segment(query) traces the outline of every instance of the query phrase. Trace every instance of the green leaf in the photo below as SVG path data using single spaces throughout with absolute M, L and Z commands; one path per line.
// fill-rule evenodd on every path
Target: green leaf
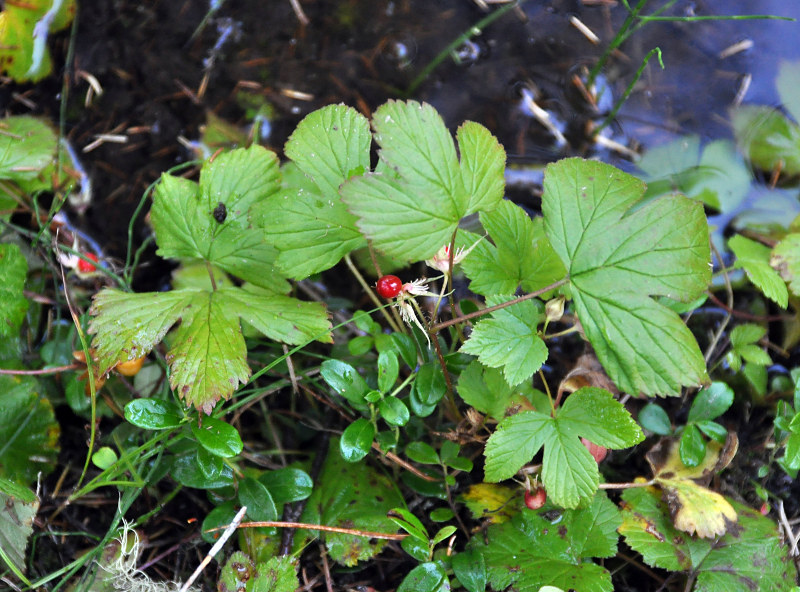
M 243 444 L 241 438 L 237 429 L 229 424 L 225 422 L 212 417 L 201 418 L 202 424 L 192 423 L 191 428 L 192 434 L 204 448 L 213 454 L 225 458 L 231 458 L 241 453 L 243 449 Z
M 701 420 L 695 424 L 700 431 L 710 438 L 722 444 L 725 442 L 728 436 L 728 432 L 725 427 L 713 421 L 705 420 Z
M 499 420 L 505 417 L 507 410 L 511 407 L 528 404 L 527 400 L 521 393 L 519 387 L 511 387 L 505 380 L 501 371 L 497 369 L 487 367 L 476 360 L 469 364 L 459 377 L 457 385 L 457 391 L 460 397 L 468 404 L 480 412 Z
M 399 375 L 399 364 L 396 352 L 392 350 L 381 351 L 378 357 L 377 367 L 378 371 L 378 388 L 383 393 L 388 393 L 393 387 Z
M 36 179 L 43 169 L 51 163 L 55 156 L 57 144 L 57 139 L 56 135 L 49 125 L 42 120 L 29 116 L 12 116 L 0 120 L 0 175 L 0 179 L 7 179 L 17 182 Z
M 425 562 L 412 569 L 397 588 L 397 592 L 449 592 L 450 588 L 450 584 L 444 569 L 438 562 Z
M 236 314 L 243 320 L 271 339 L 293 345 L 299 345 L 315 340 L 326 343 L 332 343 L 331 326 L 324 306 L 317 302 L 304 302 L 252 286 L 244 286 L 240 288 L 223 288 L 217 291 L 219 301 L 224 301 L 224 305 L 230 314 Z
M 320 368 L 320 373 L 328 385 L 332 388 L 340 395 L 353 404 L 357 409 L 366 408 L 364 397 L 369 388 L 365 380 L 358 372 L 355 368 L 345 362 L 333 359 L 323 361 Z
M 414 384 L 414 389 L 421 403 L 431 406 L 435 405 L 442 399 L 446 392 L 447 388 L 444 376 L 438 364 L 430 363 L 421 365 L 418 369 Z
M 744 105 L 732 111 L 732 122 L 736 138 L 741 150 L 750 160 L 754 166 L 765 171 L 774 171 L 780 166 L 782 173 L 792 177 L 800 172 L 800 127 L 778 111 L 767 106 Z
M 308 501 L 300 521 L 313 524 L 320 524 L 387 533 L 396 532 L 396 528 L 386 514 L 393 508 L 405 506 L 404 502 L 392 480 L 364 463 L 349 463 L 340 458 L 338 441 L 333 439 L 314 491 Z M 382 550 L 387 541 L 343 534 L 319 532 L 319 536 L 324 538 L 330 555 L 335 561 L 352 567 L 359 561 L 369 559 Z
M 439 464 L 440 460 L 439 456 L 435 449 L 427 443 L 420 441 L 414 441 L 409 443 L 405 450 L 405 454 L 413 461 L 423 464 Z
M 685 571 L 692 577 L 696 577 L 695 592 L 751 592 L 755 590 L 789 590 L 796 580 L 796 569 L 780 539 L 775 523 L 753 510 L 734 501 L 730 500 L 738 516 L 738 525 L 723 536 L 707 539 L 691 537 L 673 527 L 667 505 L 659 493 L 648 488 L 626 489 L 622 494 L 624 502 L 623 523 L 619 529 L 629 546 L 641 554 L 648 565 L 672 571 Z
M 52 69 L 51 58 L 46 46 L 48 33 L 63 29 L 71 22 L 76 10 L 75 0 L 64 0 L 51 17 L 49 13 L 55 3 L 51 0 L 31 0 L 23 3 L 4 3 L 4 9 L 0 16 L 0 72 L 5 72 L 18 82 L 31 81 L 35 82 L 49 75 Z
M 574 508 L 584 499 L 594 494 L 600 482 L 597 464 L 580 440 L 581 436 L 601 446 L 618 449 L 631 446 L 645 439 L 641 430 L 625 409 L 609 392 L 593 387 L 584 387 L 569 396 L 555 417 L 535 411 L 524 411 L 502 420 L 486 445 L 485 480 L 495 482 L 511 477 L 544 446 L 542 478 L 550 500 L 563 507 Z
M 280 173 L 276 156 L 262 147 L 255 145 L 249 148 L 230 151 L 203 165 L 199 183 L 165 174 L 155 191 L 151 219 L 156 235 L 159 255 L 169 258 L 202 259 L 246 281 L 278 293 L 288 293 L 289 285 L 275 267 L 277 251 L 264 240 L 263 229 L 253 225 L 249 215 L 251 207 L 278 191 L 280 184 Z M 224 205 L 227 214 L 222 224 L 215 219 L 214 213 L 220 204 Z
M 274 521 L 278 519 L 278 511 L 268 488 L 258 480 L 249 477 L 242 480 L 238 483 L 238 497 L 239 501 L 242 505 L 247 507 L 247 515 L 254 521 Z
M 771 252 L 769 248 L 757 242 L 737 234 L 728 241 L 728 245 L 736 256 L 735 268 L 743 268 L 748 278 L 765 296 L 784 308 L 788 306 L 788 291 L 785 283 L 777 271 L 770 266 L 770 258 Z
M 758 325 L 746 323 L 734 327 L 729 336 L 732 345 L 735 349 L 743 346 L 744 345 L 756 343 L 758 341 L 766 335 L 767 329 L 764 327 Z
M 368 120 L 352 108 L 341 104 L 327 106 L 308 115 L 299 124 L 287 142 L 284 151 L 287 157 L 296 163 L 300 170 L 312 179 L 320 189 L 321 195 L 327 198 L 338 198 L 338 189 L 341 184 L 354 174 L 364 173 L 369 170 L 371 137 Z
M 154 430 L 175 428 L 181 425 L 184 417 L 181 411 L 174 403 L 157 399 L 145 398 L 140 399 L 135 399 L 126 404 L 124 411 L 125 419 L 132 424 L 142 428 Z
M 621 522 L 618 510 L 603 492 L 595 495 L 585 509 L 564 511 L 557 523 L 547 519 L 543 513 L 523 510 L 509 522 L 490 526 L 487 533 L 488 545 L 475 545 L 484 555 L 489 580 L 494 590 L 502 590 L 510 586 L 521 592 L 536 592 L 545 585 L 588 592 L 611 592 L 613 588 L 609 571 L 590 560 L 594 557 L 611 557 L 616 553 L 617 539 L 616 529 Z M 481 539 L 475 536 L 471 544 Z
M 107 289 L 96 294 L 90 313 L 94 317 L 90 322 L 89 333 L 93 334 L 100 372 L 105 373 L 118 363 L 146 355 L 166 334 L 173 325 L 180 322 L 172 337 L 167 359 L 170 366 L 170 385 L 185 402 L 209 413 L 220 398 L 226 399 L 251 376 L 246 361 L 246 348 L 238 316 L 270 337 L 290 343 L 302 343 L 312 339 L 329 340 L 328 323 L 323 307 L 315 303 L 306 303 L 249 286 L 223 288 L 212 292 L 196 289 L 183 289 L 170 292 L 133 294 Z
M 672 431 L 671 423 L 666 411 L 655 403 L 649 403 L 642 408 L 638 416 L 638 420 L 642 427 L 656 434 L 664 436 L 670 435 Z
M 457 527 L 452 525 L 448 525 L 441 528 L 431 539 L 431 544 L 436 545 L 449 537 L 457 531 Z
M 793 233 L 787 235 L 773 248 L 769 263 L 779 273 L 783 280 L 787 282 L 792 292 L 795 296 L 800 296 L 800 233 Z
M 247 592 L 294 592 L 300 585 L 297 575 L 297 563 L 295 559 L 290 556 L 281 556 L 279 557 L 271 557 L 265 562 L 259 562 L 256 566 L 256 574 L 250 583 L 248 581 Z
M 544 342 L 538 335 L 538 325 L 542 315 L 542 303 L 527 300 L 492 313 L 491 318 L 480 321 L 475 327 L 467 342 L 461 347 L 460 351 L 478 356 L 481 363 L 494 368 L 502 368 L 507 383 L 511 386 L 516 385 L 530 378 L 542 365 L 547 358 L 548 350 Z M 487 304 L 495 304 L 490 299 Z
M 390 396 L 383 399 L 379 404 L 379 411 L 383 419 L 389 424 L 393 426 L 403 426 L 407 424 L 410 418 L 410 414 L 408 408 L 403 401 L 394 396 Z
M 340 440 L 340 449 L 342 457 L 348 462 L 358 462 L 368 454 L 372 447 L 372 443 L 376 434 L 375 426 L 368 420 L 364 418 L 358 418 L 345 429 Z
M 483 125 L 467 121 L 459 127 L 456 134 L 461 160 L 461 170 L 464 187 L 470 198 L 466 214 L 481 211 L 490 211 L 503 202 L 503 197 L 505 185 L 504 176 L 506 157 L 505 151 L 494 136 Z
M 501 201 L 493 211 L 481 214 L 481 223 L 492 239 L 493 244 L 485 240 L 480 242 L 462 265 L 466 275 L 471 279 L 470 290 L 483 295 L 513 294 L 521 283 L 525 290 L 532 291 L 539 289 L 565 277 L 566 270 L 552 248 L 544 232 L 542 218 L 531 219 L 523 209 L 509 201 Z
M 434 108 L 425 103 L 389 101 L 376 110 L 372 120 L 376 140 L 380 146 L 378 172 L 351 179 L 340 188 L 343 199 L 358 218 L 358 226 L 377 249 L 392 257 L 404 260 L 428 259 L 444 245 L 449 244 L 460 218 L 478 208 L 493 208 L 502 195 L 504 156 L 500 147 L 490 134 L 474 123 L 466 123 L 459 135 L 462 163 L 458 161 L 452 137 Z
M 0 549 L 21 573 L 26 572 L 25 549 L 33 531 L 33 522 L 39 508 L 40 500 L 29 490 L 12 481 L 0 479 Z
M 310 496 L 313 490 L 313 482 L 310 476 L 304 470 L 288 467 L 269 471 L 259 476 L 258 480 L 268 488 L 276 504 L 281 504 L 293 502 L 306 499 Z
M 11 480 L 26 486 L 35 481 L 39 472 L 48 474 L 55 466 L 59 451 L 58 443 L 60 428 L 55 419 L 52 405 L 48 399 L 39 394 L 39 383 L 30 377 L 8 375 L 2 374 L 0 378 L 0 393 L 2 393 L 2 405 L 0 405 L 0 477 Z
M 201 489 L 216 489 L 233 485 L 233 470 L 229 465 L 224 464 L 220 473 L 209 476 L 201 469 L 201 465 L 198 459 L 198 454 L 185 454 L 176 459 L 170 474 L 176 481 L 184 486 Z M 231 513 L 227 522 L 234 516 Z
M 456 554 L 452 556 L 451 561 L 455 576 L 468 592 L 485 592 L 487 581 L 487 577 L 486 566 L 483 554 L 474 548 L 469 548 L 464 551 Z
M 99 469 L 104 470 L 113 465 L 119 459 L 115 451 L 109 447 L 103 446 L 96 450 L 92 455 L 91 459 L 93 464 Z
M 18 246 L 10 244 L 0 244 L 0 277 L 4 278 L 0 286 L 0 338 L 7 338 L 17 336 L 28 308 L 28 300 L 24 297 L 23 290 L 27 274 L 27 263 Z
M 402 508 L 393 508 L 386 516 L 399 527 L 413 537 L 428 544 L 428 534 L 426 529 L 420 520 L 412 513 L 406 509 Z
M 714 381 L 709 387 L 699 391 L 695 397 L 689 412 L 687 421 L 692 422 L 703 420 L 713 420 L 729 409 L 733 402 L 734 396 L 733 390 L 724 382 Z
M 693 424 L 690 424 L 685 427 L 680 439 L 680 456 L 682 463 L 688 467 L 697 467 L 705 457 L 706 453 L 706 443 L 697 427 Z
M 568 270 L 575 309 L 584 331 L 609 376 L 625 392 L 650 395 L 678 395 L 682 386 L 697 385 L 707 380 L 704 358 L 693 336 L 677 314 L 653 300 L 650 296 L 663 296 L 682 301 L 692 300 L 705 290 L 711 276 L 708 228 L 701 204 L 680 196 L 664 197 L 632 211 L 643 195 L 645 187 L 640 181 L 607 164 L 573 158 L 548 165 L 545 174 L 543 201 L 546 233 L 554 249 Z

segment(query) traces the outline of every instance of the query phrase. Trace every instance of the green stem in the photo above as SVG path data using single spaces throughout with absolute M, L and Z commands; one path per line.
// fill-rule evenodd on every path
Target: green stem
M 629 34 L 629 30 L 648 0 L 640 0 L 634 9 L 630 11 L 627 17 L 614 38 L 606 48 L 598 61 L 589 73 L 586 86 L 590 90 L 593 86 L 599 73 L 603 70 L 612 52 L 618 48 L 627 38 Z
M 635 85 L 638 81 L 648 63 L 654 54 L 658 56 L 658 61 L 663 71 L 664 65 L 662 59 L 662 54 L 660 48 L 656 47 L 646 55 L 634 76 L 633 80 L 629 83 L 620 99 L 616 103 L 611 111 L 600 125 L 593 130 L 592 135 L 595 136 L 606 127 L 614 120 L 618 112 L 630 95 Z
M 464 43 L 480 33 L 482 29 L 486 27 L 506 13 L 525 2 L 527 0 L 518 0 L 520 1 L 510 3 L 494 11 L 479 21 L 468 30 L 459 36 L 449 44 L 415 77 L 406 90 L 404 94 L 405 97 L 412 95 L 431 73 L 454 51 Z
M 396 322 L 387 311 L 385 306 L 378 299 L 374 292 L 366 282 L 362 275 L 352 261 L 349 254 L 344 256 L 344 261 L 358 282 L 362 287 L 367 295 L 381 312 L 394 332 L 401 333 L 404 332 Z

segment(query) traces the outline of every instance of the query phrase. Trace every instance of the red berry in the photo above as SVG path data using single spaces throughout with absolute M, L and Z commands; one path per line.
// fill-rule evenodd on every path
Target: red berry
M 524 495 L 525 505 L 532 510 L 536 510 L 542 507 L 545 503 L 547 498 L 545 489 L 543 487 L 539 487 L 532 491 L 525 491 L 525 497 Z
M 385 275 L 378 280 L 376 286 L 376 290 L 381 297 L 388 299 L 398 296 L 402 290 L 403 284 L 399 277 L 392 275 Z
M 581 441 L 590 453 L 594 459 L 598 464 L 603 461 L 606 457 L 608 452 L 607 448 L 596 444 L 581 436 Z
M 78 259 L 77 270 L 81 273 L 91 273 L 96 271 L 96 266 L 83 259 Z M 85 253 L 85 257 L 97 263 L 98 258 L 95 254 L 91 253 Z

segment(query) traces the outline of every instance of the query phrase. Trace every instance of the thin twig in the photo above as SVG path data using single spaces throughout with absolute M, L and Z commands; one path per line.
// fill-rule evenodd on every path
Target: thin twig
M 272 521 L 256 521 L 238 524 L 242 528 L 258 528 L 262 527 L 271 528 L 285 528 L 315 530 L 371 538 L 389 540 L 401 540 L 407 537 L 407 534 L 397 534 L 368 531 L 316 524 L 294 522 Z M 222 530 L 223 527 L 219 527 L 204 532 L 211 532 Z

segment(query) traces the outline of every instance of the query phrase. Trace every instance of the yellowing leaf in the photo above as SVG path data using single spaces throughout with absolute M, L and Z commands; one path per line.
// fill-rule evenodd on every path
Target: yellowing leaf
M 729 464 L 738 448 L 738 441 L 734 433 L 730 433 L 724 446 L 713 440 L 707 443 L 705 457 L 696 467 L 686 467 L 680 460 L 679 441 L 672 438 L 664 439 L 647 453 L 646 457 L 655 475 L 655 482 L 663 489 L 663 495 L 672 516 L 675 528 L 684 532 L 706 538 L 723 535 L 737 519 L 736 511 L 724 497 L 702 485 L 697 481 L 706 480 Z
M 490 524 L 499 524 L 508 520 L 516 513 L 514 507 L 509 505 L 509 501 L 515 494 L 515 490 L 508 486 L 486 483 L 480 483 L 470 486 L 461 497 L 475 519 L 487 518 Z
M 701 486 L 692 480 L 684 479 L 656 479 L 664 491 L 664 496 L 672 515 L 675 527 L 679 530 L 705 538 L 710 538 L 724 534 L 732 523 L 736 522 L 737 518 L 736 512 L 727 500 L 719 494 Z

